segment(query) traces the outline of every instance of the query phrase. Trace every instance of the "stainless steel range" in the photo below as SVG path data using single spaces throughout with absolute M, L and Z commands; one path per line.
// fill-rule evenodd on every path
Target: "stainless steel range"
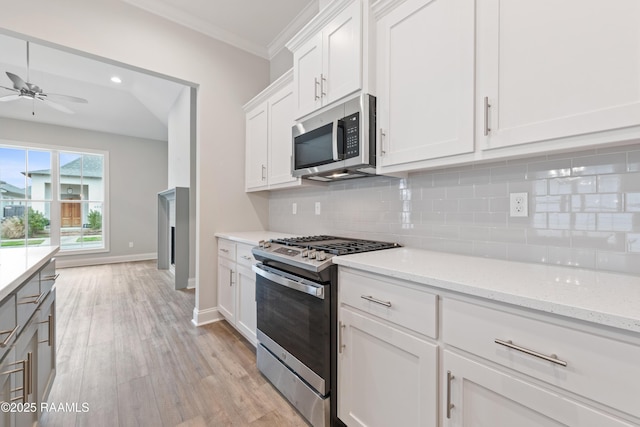
M 336 414 L 336 367 L 337 351 L 336 344 L 337 322 L 337 266 L 332 263 L 332 257 L 343 255 L 399 247 L 397 243 L 392 243 L 327 236 L 323 235 L 265 241 L 251 251 L 259 262 L 253 268 L 256 274 L 257 332 L 258 343 L 257 352 L 258 368 L 302 414 L 314 426 L 324 426 L 340 424 Z

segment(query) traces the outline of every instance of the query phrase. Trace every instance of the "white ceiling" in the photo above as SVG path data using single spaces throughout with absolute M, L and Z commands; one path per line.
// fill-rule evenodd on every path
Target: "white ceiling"
M 76 113 L 67 114 L 54 109 L 44 103 L 23 99 L 0 103 L 0 117 L 4 117 L 160 140 L 167 140 L 167 122 L 170 109 L 184 85 L 154 76 L 30 42 L 29 82 L 37 85 L 47 93 L 63 94 L 88 99 L 88 104 L 59 102 Z M 271 59 L 297 31 L 317 13 L 319 0 L 121 0 L 267 59 Z M 15 73 L 27 82 L 26 41 L 0 34 L 0 86 L 14 87 L 5 72 Z M 118 86 L 109 80 L 115 74 L 123 80 Z M 1 88 L 0 97 L 15 93 Z

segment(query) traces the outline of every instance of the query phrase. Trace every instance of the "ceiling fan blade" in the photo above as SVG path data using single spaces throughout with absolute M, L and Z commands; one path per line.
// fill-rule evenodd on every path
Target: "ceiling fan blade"
M 20 91 L 14 88 L 12 88 L 1 86 L 0 87 L 0 88 L 16 92 L 18 92 Z
M 29 86 L 27 84 L 23 79 L 16 75 L 12 73 L 8 72 L 6 72 L 6 74 L 13 83 L 15 89 L 20 90 L 22 89 L 29 90 Z
M 42 93 L 38 96 L 42 96 L 46 98 L 47 100 L 64 101 L 80 103 L 88 103 L 87 99 L 72 96 L 59 94 L 49 93 Z
M 69 114 L 76 114 L 71 110 L 65 106 L 59 104 L 48 100 L 39 96 L 38 96 L 34 99 L 37 99 L 41 101 L 45 104 L 59 111 Z
M 5 102 L 19 99 L 20 97 L 20 95 L 8 95 L 6 96 L 0 97 L 0 102 Z

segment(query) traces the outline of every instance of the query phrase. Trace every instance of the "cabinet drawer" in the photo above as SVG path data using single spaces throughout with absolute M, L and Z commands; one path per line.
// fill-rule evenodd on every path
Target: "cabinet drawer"
M 55 257 L 40 271 L 40 291 L 46 295 L 52 288 L 55 283 L 57 277 L 56 273 L 55 262 Z
M 38 306 L 42 301 L 42 296 L 40 290 L 40 286 L 39 273 L 30 278 L 27 282 L 16 294 L 17 320 L 20 329 L 22 329 L 38 307 Z
M 236 260 L 236 244 L 231 241 L 222 239 L 218 239 L 218 255 L 226 258 L 235 262 Z
M 237 244 L 237 261 L 238 265 L 242 265 L 251 268 L 251 266 L 255 261 L 251 250 L 254 246 L 242 244 Z
M 417 332 L 433 338 L 437 338 L 437 296 L 427 292 L 405 286 L 397 282 L 393 282 L 359 274 L 349 270 L 345 270 L 341 268 L 339 274 L 339 302 L 356 308 Z
M 640 416 L 640 408 L 637 403 L 640 395 L 640 371 L 637 364 L 640 359 L 640 346 L 527 317 L 471 303 L 444 298 L 442 308 L 442 337 L 444 342 L 504 366 L 638 417 Z M 517 345 L 519 350 L 496 343 L 496 340 Z M 566 362 L 566 366 L 539 357 L 546 356 L 559 361 Z M 538 356 L 528 353 L 534 351 Z
M 3 302 L 0 306 L 0 359 L 2 359 L 11 346 L 16 337 L 17 332 L 15 296 L 12 295 Z

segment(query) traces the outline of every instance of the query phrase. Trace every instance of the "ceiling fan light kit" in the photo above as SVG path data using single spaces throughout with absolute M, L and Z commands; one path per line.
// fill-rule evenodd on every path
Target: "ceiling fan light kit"
M 45 93 L 38 85 L 28 82 L 30 69 L 29 64 L 29 41 L 26 42 L 27 50 L 27 82 L 17 75 L 7 71 L 6 74 L 13 84 L 13 88 L 2 86 L 0 88 L 12 91 L 17 93 L 0 97 L 0 102 L 5 102 L 23 99 L 31 99 L 34 103 L 36 99 L 59 111 L 74 115 L 74 111 L 65 106 L 58 103 L 59 102 L 89 103 L 86 99 L 72 96 L 50 93 Z M 32 114 L 36 113 L 32 109 Z

